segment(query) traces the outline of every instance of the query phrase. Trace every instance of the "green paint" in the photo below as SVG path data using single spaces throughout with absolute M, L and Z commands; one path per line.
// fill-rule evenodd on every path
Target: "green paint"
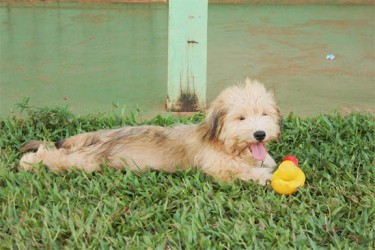
M 26 96 L 31 98 L 31 105 L 40 106 L 68 105 L 74 113 L 94 113 L 100 111 L 106 112 L 111 110 L 113 102 L 128 106 L 128 110 L 133 110 L 138 106 L 144 115 L 153 115 L 164 111 L 167 89 L 168 5 L 86 4 L 54 3 L 34 5 L 26 3 L 0 4 L 0 116 L 9 115 L 12 108 Z M 274 91 L 284 113 L 292 111 L 302 115 L 315 115 L 322 112 L 327 113 L 344 107 L 365 110 L 375 109 L 374 23 L 373 16 L 375 6 L 361 6 L 345 5 L 335 6 L 209 5 L 208 46 L 207 102 L 211 101 L 225 87 L 236 83 L 248 76 L 261 80 Z M 324 58 L 329 53 L 336 54 L 336 60 L 330 62 Z
M 14 108 L 15 103 L 22 101 L 23 97 L 27 96 L 31 97 L 31 104 L 38 106 L 68 105 L 73 112 L 84 113 L 102 111 L 111 111 L 113 102 L 128 106 L 128 110 L 135 110 L 138 105 L 142 110 L 157 106 L 161 108 L 166 98 L 167 54 L 167 32 L 166 28 L 167 18 L 167 5 L 132 5 L 94 4 L 83 5 L 61 4 L 54 3 L 32 8 L 8 8 L 4 7 L 0 9 L 1 55 L 1 90 L 0 107 L 1 115 L 9 114 L 9 109 Z
M 169 110 L 176 111 L 203 111 L 206 105 L 207 53 L 207 11 L 208 5 L 207 0 L 169 0 L 169 22 L 168 45 L 168 93 L 167 106 Z
M 247 76 L 258 79 L 265 83 L 269 88 L 273 89 L 284 114 L 292 111 L 302 115 L 313 115 L 332 112 L 336 109 L 350 109 L 375 112 L 375 87 L 374 16 L 375 6 L 344 6 L 340 5 L 324 6 L 294 6 L 212 5 L 209 10 L 208 51 L 208 100 L 220 92 L 220 86 L 237 83 Z M 336 55 L 336 60 L 331 61 L 324 59 L 328 53 Z

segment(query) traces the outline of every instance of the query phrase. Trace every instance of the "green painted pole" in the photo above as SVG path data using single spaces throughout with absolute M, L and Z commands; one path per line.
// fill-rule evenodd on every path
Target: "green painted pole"
M 167 106 L 168 110 L 178 112 L 185 112 L 204 111 L 206 103 L 207 55 L 207 30 L 208 8 L 208 0 L 169 0 L 169 23 L 168 46 L 168 89 Z

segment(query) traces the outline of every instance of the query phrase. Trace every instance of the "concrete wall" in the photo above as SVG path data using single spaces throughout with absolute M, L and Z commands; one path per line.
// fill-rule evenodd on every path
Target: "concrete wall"
M 129 111 L 138 108 L 143 112 L 158 114 L 165 110 L 167 88 L 168 14 L 168 4 L 107 4 L 53 3 L 45 4 L 23 3 L 0 3 L 0 116 L 9 114 L 24 97 L 30 97 L 30 104 L 37 107 L 68 106 L 70 110 L 80 114 L 111 111 L 112 103 L 126 106 Z M 274 92 L 285 115 L 291 111 L 298 114 L 313 115 L 322 112 L 331 112 L 336 109 L 374 110 L 375 91 L 374 84 L 375 75 L 374 68 L 374 14 L 375 6 L 353 5 L 231 5 L 215 4 L 208 7 L 208 23 L 207 103 L 211 102 L 224 87 L 238 83 L 247 76 L 262 81 Z M 326 54 L 335 54 L 336 60 L 326 60 Z

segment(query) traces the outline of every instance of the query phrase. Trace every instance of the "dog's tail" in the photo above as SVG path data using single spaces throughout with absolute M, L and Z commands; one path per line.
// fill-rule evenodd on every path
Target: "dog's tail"
M 28 142 L 21 146 L 20 151 L 22 153 L 24 153 L 30 151 L 36 151 L 39 147 L 41 145 L 46 143 L 43 141 L 36 140 L 32 140 Z

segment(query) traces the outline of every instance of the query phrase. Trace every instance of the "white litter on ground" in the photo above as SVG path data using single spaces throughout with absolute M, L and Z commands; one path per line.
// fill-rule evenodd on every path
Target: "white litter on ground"
M 334 60 L 335 58 L 336 57 L 332 54 L 327 54 L 326 57 L 327 60 Z

